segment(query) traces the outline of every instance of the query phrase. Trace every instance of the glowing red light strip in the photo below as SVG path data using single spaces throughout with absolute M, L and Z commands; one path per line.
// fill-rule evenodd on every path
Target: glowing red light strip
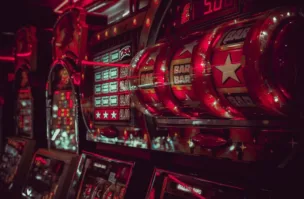
M 91 66 L 98 66 L 113 67 L 127 67 L 131 66 L 129 64 L 125 64 L 111 63 L 98 62 L 88 61 L 83 60 L 81 63 L 84 65 Z
M 0 56 L 0 61 L 14 62 L 15 60 L 15 58 L 14 57 L 6 56 Z
M 26 57 L 31 55 L 32 53 L 33 52 L 28 52 L 26 53 L 17 53 L 17 57 Z
M 190 186 L 179 180 L 175 177 L 174 176 L 169 174 L 168 177 L 171 179 L 175 182 L 185 187 L 193 194 L 200 199 L 206 199 L 206 198 L 200 195 L 194 191 L 192 190 L 194 189 L 190 187 Z

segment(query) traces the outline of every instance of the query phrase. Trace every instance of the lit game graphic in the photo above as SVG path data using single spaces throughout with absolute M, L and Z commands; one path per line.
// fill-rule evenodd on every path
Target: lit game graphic
M 87 155 L 84 165 L 85 163 L 80 181 L 80 187 L 77 195 L 77 199 L 85 199 L 90 198 L 99 199 L 123 199 L 125 195 L 128 186 L 129 180 L 132 174 L 133 164 L 128 162 L 123 162 L 114 160 L 99 156 L 93 155 Z
M 146 198 L 151 199 L 219 199 L 228 198 L 239 199 L 243 199 L 247 198 L 242 188 L 227 185 L 214 182 L 208 181 L 190 176 L 183 175 L 174 173 L 167 171 L 156 169 L 154 176 L 152 179 L 150 187 Z
M 20 89 L 18 92 L 17 112 L 17 123 L 18 133 L 20 136 L 31 137 L 32 137 L 32 98 L 30 89 Z
M 28 73 L 25 71 L 21 71 L 20 76 L 21 82 L 20 80 L 20 85 L 17 85 L 21 88 L 18 90 L 17 97 L 17 107 L 16 114 L 17 130 L 17 134 L 21 136 L 32 138 L 33 134 L 33 130 L 32 111 L 33 110 L 32 95 L 31 90 L 29 86 Z
M 10 185 L 12 185 L 13 180 L 15 176 L 22 157 L 22 154 L 24 149 L 25 143 L 24 141 L 20 141 L 9 139 L 5 147 L 4 153 L 1 158 L 0 169 L 0 175 L 1 183 L 7 185 L 10 189 Z
M 50 138 L 51 142 L 51 146 L 57 149 L 66 150 L 73 152 L 77 150 L 76 136 L 75 129 L 75 110 L 74 105 L 75 101 L 75 97 L 70 84 L 70 77 L 67 70 L 63 67 L 57 74 L 58 81 L 54 83 L 56 88 L 53 94 L 53 100 L 51 114 L 52 119 L 51 128 L 50 132 L 52 133 Z
M 41 155 L 36 155 L 33 160 L 32 165 L 29 172 L 24 188 L 22 192 L 22 197 L 29 199 L 35 198 L 36 199 L 52 199 L 55 194 L 58 187 L 58 183 L 64 167 L 64 162 L 58 160 L 45 157 Z
M 84 76 L 87 76 L 84 81 L 83 90 L 84 98 L 82 101 L 82 110 L 86 119 L 88 127 L 90 131 L 87 135 L 87 139 L 110 144 L 119 144 L 134 147 L 147 148 L 147 137 L 140 136 L 139 128 L 136 128 L 134 115 L 130 97 L 131 97 L 129 67 L 111 67 L 95 66 L 90 68 L 88 66 L 85 70 Z M 131 57 L 131 46 L 127 45 L 123 47 L 108 53 L 100 54 L 94 58 L 94 62 L 114 63 Z M 94 89 L 90 91 L 86 89 L 90 87 Z M 90 102 L 85 103 L 84 99 Z

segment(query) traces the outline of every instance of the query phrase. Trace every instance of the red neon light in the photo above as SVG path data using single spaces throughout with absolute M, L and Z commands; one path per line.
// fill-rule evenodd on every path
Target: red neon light
M 222 9 L 222 2 L 223 4 L 222 0 L 220 0 L 218 5 L 217 6 L 217 1 L 214 2 L 214 7 L 213 11 L 217 11 Z
M 28 52 L 26 53 L 18 53 L 16 54 L 18 58 L 19 57 L 27 57 L 31 55 L 32 53 L 33 52 Z
M 45 165 L 46 165 L 47 161 L 46 163 L 46 160 L 40 157 L 36 157 L 35 160 L 37 162 L 39 162 Z
M 147 18 L 146 21 L 145 25 L 147 26 L 145 27 L 150 27 L 151 23 L 150 18 Z
M 204 4 L 205 8 L 207 8 L 205 12 L 204 10 L 204 15 L 207 15 L 214 12 L 221 10 L 223 5 L 223 0 L 204 0 Z M 230 6 L 232 3 L 232 1 L 230 0 L 225 0 L 224 2 L 225 6 Z
M 100 66 L 115 67 L 129 67 L 129 64 L 125 64 L 111 63 L 97 62 L 82 60 L 82 62 L 80 62 L 84 65 L 91 66 Z
M 187 3 L 184 7 L 181 20 L 181 24 L 183 24 L 189 21 L 190 19 L 190 10 L 191 4 L 189 3 Z
M 15 58 L 14 57 L 6 56 L 0 56 L 0 61 L 13 62 L 15 61 Z

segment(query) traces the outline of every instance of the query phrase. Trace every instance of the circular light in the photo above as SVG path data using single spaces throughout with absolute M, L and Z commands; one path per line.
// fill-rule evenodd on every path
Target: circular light
M 117 28 L 115 26 L 113 30 L 114 34 L 118 33 L 117 32 Z
M 150 18 L 147 18 L 146 21 L 145 25 L 146 23 L 146 27 L 150 27 L 151 23 L 151 22 Z
M 97 40 L 100 40 L 101 37 L 100 34 L 97 34 Z
M 134 26 L 137 25 L 137 21 L 135 17 L 133 20 L 133 24 Z
M 105 31 L 105 36 L 108 37 L 108 31 Z

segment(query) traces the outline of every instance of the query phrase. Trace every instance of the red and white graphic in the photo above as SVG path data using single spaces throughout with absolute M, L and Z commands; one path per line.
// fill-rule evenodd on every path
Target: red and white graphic
M 240 83 L 240 81 L 237 76 L 236 73 L 236 71 L 240 68 L 241 64 L 240 63 L 234 64 L 231 61 L 231 57 L 229 53 L 226 59 L 225 64 L 220 66 L 215 66 L 217 69 L 221 71 L 223 75 L 222 78 L 222 84 L 224 84 L 228 78 L 231 78 Z
M 184 49 L 181 51 L 179 55 L 181 55 L 185 53 L 186 52 L 188 52 L 192 54 L 194 48 L 198 43 L 196 40 L 192 42 L 184 45 Z
M 192 88 L 192 82 L 191 78 L 193 73 L 192 56 L 193 50 L 198 43 L 197 39 L 192 41 L 185 44 L 180 48 L 176 51 L 171 62 L 170 79 L 172 89 L 173 93 L 178 100 L 184 102 L 196 101 L 195 98 L 195 94 Z
M 131 55 L 131 45 L 130 47 L 129 45 L 124 47 L 120 50 L 119 55 L 120 53 L 120 60 L 121 60 L 126 57 L 130 57 Z
M 95 110 L 95 120 L 99 121 L 102 120 L 119 120 L 118 113 L 119 115 L 119 110 L 115 109 L 97 109 L 99 110 Z
M 146 64 L 150 64 L 148 63 L 153 64 L 154 64 L 155 61 L 157 56 L 158 56 L 159 52 L 159 48 L 158 50 L 150 54 L 149 57 L 145 63 Z M 150 63 L 151 59 L 153 61 L 154 62 Z

